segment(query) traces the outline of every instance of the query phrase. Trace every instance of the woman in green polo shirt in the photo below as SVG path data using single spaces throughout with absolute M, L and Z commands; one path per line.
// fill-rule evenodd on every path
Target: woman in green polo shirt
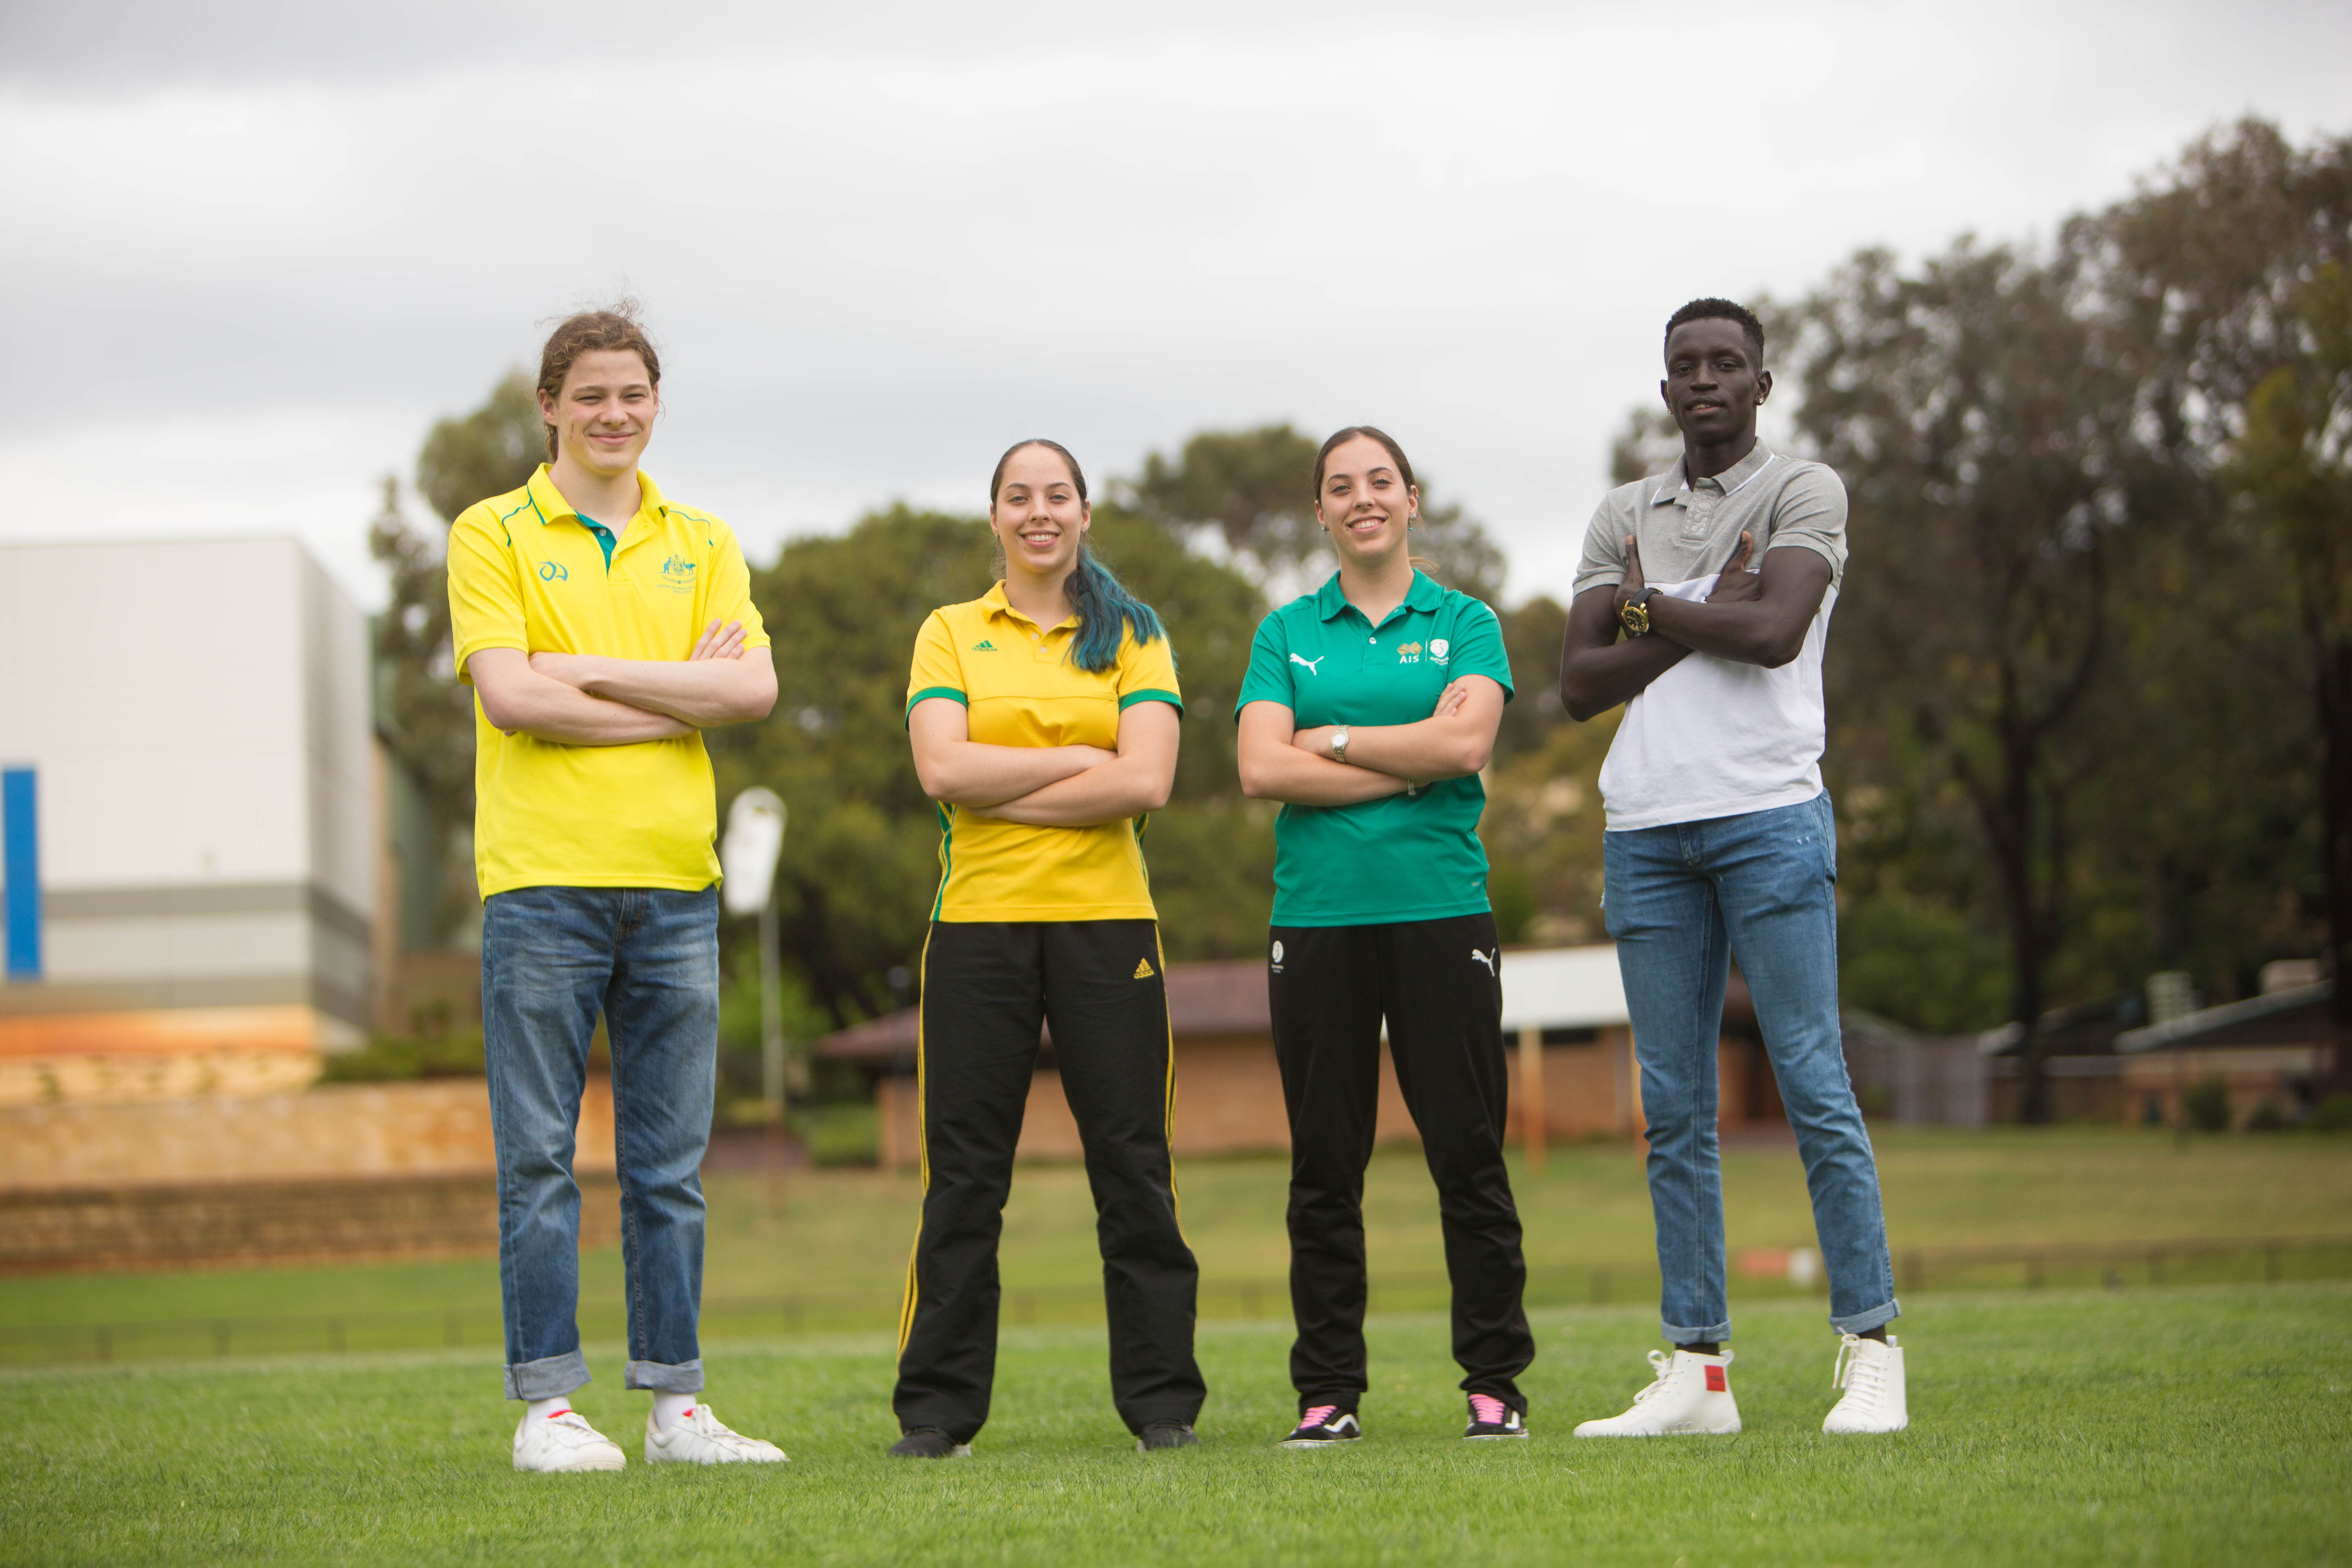
M 1273 1031 L 1294 1149 L 1288 1212 L 1296 1338 L 1290 1363 L 1301 1418 L 1285 1446 L 1318 1447 L 1359 1436 L 1358 1403 L 1368 1385 L 1362 1325 L 1367 1291 L 1360 1192 L 1375 1133 L 1381 1026 L 1438 1190 L 1453 1300 L 1453 1346 L 1469 1401 L 1469 1438 L 1525 1436 L 1525 1402 L 1515 1381 L 1535 1352 L 1523 1310 L 1522 1235 L 1502 1155 L 1507 1076 L 1500 1023 L 1499 950 L 1486 889 L 1487 863 L 1475 832 L 1485 798 L 1479 780 L 1513 687 L 1498 625 L 1488 606 L 1420 573 L 1408 547 L 1420 500 L 1409 460 L 1387 434 L 1355 426 L 1327 439 L 1315 466 L 1316 514 L 1341 563 L 1323 587 L 1273 612 L 1259 626 L 1237 709 L 1243 791 L 1281 802 L 1268 975 Z

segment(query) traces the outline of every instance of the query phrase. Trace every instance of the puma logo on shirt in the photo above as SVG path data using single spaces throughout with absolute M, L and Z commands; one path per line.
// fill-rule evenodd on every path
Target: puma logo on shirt
M 1488 970 L 1491 977 L 1497 973 L 1495 959 L 1484 952 L 1475 948 L 1471 951 L 1473 958 L 1486 966 Z
M 1290 662 L 1307 668 L 1311 674 L 1320 674 L 1317 667 L 1328 655 L 1319 657 L 1314 660 L 1309 660 L 1293 652 L 1289 657 Z

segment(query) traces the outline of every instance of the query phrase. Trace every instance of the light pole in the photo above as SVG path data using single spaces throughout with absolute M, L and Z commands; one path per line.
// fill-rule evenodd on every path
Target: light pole
M 785 1043 L 782 1030 L 774 878 L 785 835 L 787 814 L 783 802 L 771 790 L 754 785 L 740 792 L 731 804 L 720 848 L 723 903 L 731 914 L 758 913 L 762 1047 L 762 1082 L 772 1208 L 781 1161 L 781 1134 L 785 1096 Z

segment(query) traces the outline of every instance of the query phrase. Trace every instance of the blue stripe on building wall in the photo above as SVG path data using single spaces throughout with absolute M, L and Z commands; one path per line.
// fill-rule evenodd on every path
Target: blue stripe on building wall
M 5 873 L 5 972 L 10 981 L 40 979 L 43 971 L 41 889 L 38 868 L 37 797 L 35 772 L 27 767 L 0 771 L 0 873 Z

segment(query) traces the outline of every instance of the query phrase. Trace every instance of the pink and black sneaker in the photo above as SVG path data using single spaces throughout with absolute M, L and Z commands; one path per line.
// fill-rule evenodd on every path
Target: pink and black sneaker
M 1323 1405 L 1310 1407 L 1302 1413 L 1297 1428 L 1278 1445 L 1286 1448 L 1301 1449 L 1329 1447 L 1360 1438 L 1361 1429 L 1355 1414 L 1334 1405 Z
M 1468 1396 L 1469 1424 L 1464 1435 L 1465 1439 L 1477 1440 L 1528 1437 L 1529 1434 L 1521 1413 L 1509 1407 L 1502 1401 L 1490 1395 L 1473 1394 Z

